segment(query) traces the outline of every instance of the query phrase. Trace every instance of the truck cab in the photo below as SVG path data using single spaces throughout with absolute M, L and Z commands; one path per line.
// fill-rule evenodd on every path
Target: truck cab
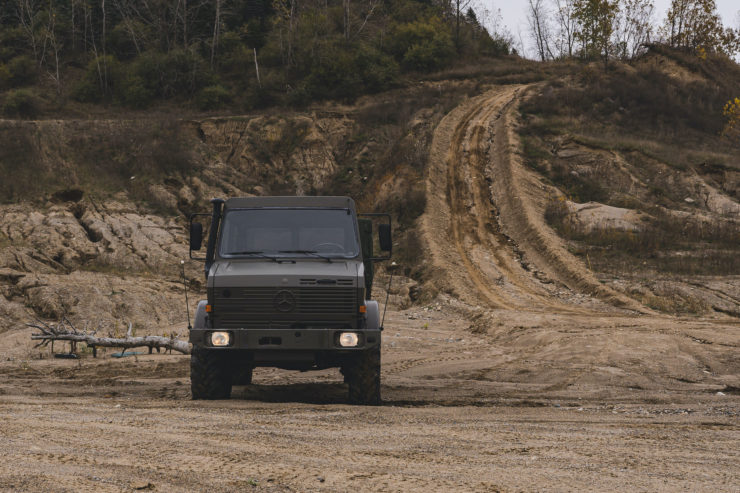
M 209 214 L 192 214 L 190 221 L 190 257 L 204 262 L 208 298 L 199 302 L 189 339 L 193 346 L 191 357 L 191 390 L 194 399 L 221 399 L 230 397 L 232 385 L 250 384 L 254 367 L 264 366 L 303 371 L 339 367 L 349 386 L 349 401 L 360 404 L 378 404 L 380 400 L 380 353 L 382 328 L 378 303 L 371 299 L 373 263 L 391 257 L 390 217 L 384 214 L 358 215 L 353 200 L 347 197 L 250 197 L 213 200 L 205 256 L 194 256 L 202 248 L 204 227 L 196 218 Z M 386 256 L 374 257 L 373 224 L 377 224 L 379 249 Z

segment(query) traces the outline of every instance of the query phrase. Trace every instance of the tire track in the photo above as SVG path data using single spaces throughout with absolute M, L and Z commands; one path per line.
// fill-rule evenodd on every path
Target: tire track
M 433 278 L 464 301 L 500 309 L 518 309 L 540 307 L 561 312 L 588 313 L 592 310 L 569 304 L 556 296 L 557 287 L 550 284 L 552 278 L 576 292 L 589 294 L 615 305 L 644 311 L 637 302 L 601 284 L 575 257 L 568 253 L 562 241 L 544 224 L 543 213 L 547 188 L 521 166 L 517 153 L 518 148 L 513 128 L 513 112 L 527 87 L 522 85 L 495 89 L 472 99 L 450 112 L 440 123 L 435 131 L 430 153 L 427 181 L 427 211 L 421 221 L 421 230 L 427 241 Z

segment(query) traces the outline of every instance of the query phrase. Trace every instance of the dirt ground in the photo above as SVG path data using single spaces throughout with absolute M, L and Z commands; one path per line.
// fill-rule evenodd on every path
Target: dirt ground
M 94 359 L 88 353 L 79 361 L 50 359 L 48 352 L 29 351 L 27 330 L 3 335 L 3 345 L 12 349 L 0 364 L 0 489 L 7 491 L 127 491 L 146 488 L 158 491 L 590 491 L 736 491 L 740 480 L 740 379 L 738 375 L 738 323 L 615 315 L 593 317 L 498 311 L 482 314 L 497 321 L 487 333 L 476 333 L 459 313 L 457 303 L 452 300 L 428 307 L 389 312 L 383 344 L 383 405 L 377 408 L 346 405 L 346 389 L 337 370 L 304 373 L 257 369 L 252 387 L 236 387 L 231 401 L 190 401 L 188 356 L 156 354 L 115 359 L 106 354 Z
M 143 354 L 115 360 L 110 351 L 71 360 L 53 359 L 48 349 L 33 349 L 30 330 L 15 325 L 0 334 L 0 490 L 7 491 L 563 491 L 740 491 L 740 319 L 733 317 L 739 278 L 723 277 L 721 291 L 732 307 L 700 317 L 680 318 L 657 314 L 619 288 L 597 279 L 543 221 L 543 210 L 552 190 L 522 165 L 516 138 L 516 104 L 530 88 L 507 85 L 466 101 L 447 115 L 435 129 L 426 177 L 427 207 L 418 224 L 427 266 L 420 281 L 402 280 L 392 295 L 382 343 L 382 406 L 349 406 L 339 370 L 303 373 L 257 368 L 251 387 L 236 387 L 231 401 L 191 401 L 187 355 Z M 167 326 L 182 301 L 172 271 L 145 278 L 120 279 L 114 273 L 33 275 L 33 246 L 25 257 L 5 248 L 11 267 L 0 273 L 8 281 L 6 312 L 36 305 L 48 308 L 49 316 L 68 305 L 91 315 L 110 312 L 118 318 L 137 314 L 160 334 L 185 333 L 185 325 Z M 46 228 L 74 239 L 96 225 L 111 233 L 108 245 L 125 244 L 132 228 L 114 227 L 127 214 L 88 217 L 61 210 L 55 223 L 41 218 L 24 238 L 34 239 Z M 412 283 L 432 300 L 427 306 L 410 305 Z M 162 234 L 161 243 L 184 249 L 184 237 Z M 151 319 L 151 304 L 158 305 L 157 320 Z M 12 246 L 20 236 L 6 231 Z

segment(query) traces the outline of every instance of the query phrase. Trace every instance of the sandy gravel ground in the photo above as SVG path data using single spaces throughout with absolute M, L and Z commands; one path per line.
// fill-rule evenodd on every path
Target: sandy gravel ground
M 156 354 L 114 359 L 108 351 L 95 360 L 87 353 L 79 360 L 60 360 L 31 347 L 30 330 L 16 328 L 0 333 L 0 488 L 5 491 L 401 491 L 685 491 L 738 492 L 740 485 L 740 319 L 718 314 L 713 318 L 676 318 L 654 314 L 634 300 L 597 280 L 545 225 L 542 214 L 549 190 L 521 164 L 514 135 L 516 104 L 528 88 L 507 86 L 473 98 L 448 114 L 435 130 L 427 179 L 428 207 L 420 225 L 429 267 L 423 288 L 436 287 L 435 304 L 403 311 L 390 309 L 383 338 L 382 407 L 347 406 L 347 390 L 337 370 L 303 373 L 258 368 L 252 386 L 235 388 L 232 400 L 207 402 L 190 400 L 188 356 Z M 122 302 L 89 307 L 98 311 L 130 308 L 149 316 L 144 304 L 150 293 L 130 290 Z M 45 300 L 44 285 L 22 283 L 21 287 Z M 105 286 L 106 299 L 128 290 Z M 184 327 L 156 327 L 163 333 L 184 332 Z M 13 270 L 4 277 L 21 279 Z
M 231 401 L 190 401 L 187 355 L 146 355 L 121 359 L 85 356 L 79 361 L 40 359 L 27 342 L 28 330 L 15 331 L 2 336 L 9 355 L 0 364 L 0 489 L 6 491 L 130 491 L 144 488 L 161 491 L 737 491 L 740 483 L 740 404 L 738 374 L 737 323 L 641 317 L 560 317 L 535 313 L 495 312 L 500 325 L 486 333 L 473 333 L 457 312 L 454 303 L 389 314 L 383 345 L 383 405 L 379 407 L 350 407 L 338 371 L 300 373 L 266 369 L 257 370 L 253 387 L 236 387 Z M 631 346 L 631 339 L 650 345 L 650 351 Z M 576 340 L 584 352 L 571 351 Z

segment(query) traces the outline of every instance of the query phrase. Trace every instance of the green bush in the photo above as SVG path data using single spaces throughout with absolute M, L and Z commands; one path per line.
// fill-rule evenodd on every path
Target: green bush
M 36 64 L 29 56 L 21 55 L 10 60 L 7 65 L 9 73 L 9 81 L 11 86 L 15 87 L 32 84 L 36 80 L 38 73 Z
M 388 44 L 389 50 L 402 64 L 406 70 L 430 71 L 440 69 L 450 62 L 455 53 L 453 41 L 448 26 L 436 17 L 432 17 L 427 20 L 421 20 L 396 26 L 393 30 Z
M 163 53 L 153 49 L 138 56 L 127 68 L 130 77 L 139 77 L 155 97 L 166 99 L 178 96 L 191 96 L 204 87 L 213 84 L 213 75 L 202 57 L 193 51 L 181 50 L 174 50 L 168 53 Z
M 72 96 L 75 100 L 82 102 L 99 102 L 106 98 L 120 83 L 122 76 L 122 72 L 120 64 L 116 58 L 110 55 L 104 57 L 100 56 L 93 59 L 87 65 L 84 76 L 76 85 L 73 89 Z
M 6 64 L 0 64 L 0 90 L 7 89 L 10 85 L 10 72 Z
M 311 67 L 310 72 L 306 78 L 306 85 L 307 91 L 314 99 L 324 99 L 333 98 L 344 99 L 356 97 L 359 93 L 362 85 L 362 79 L 356 68 L 352 54 L 336 45 L 325 46 L 316 57 L 315 62 Z
M 205 88 L 200 91 L 196 97 L 195 101 L 197 108 L 203 111 L 211 109 L 219 109 L 232 100 L 231 93 L 221 85 L 214 85 Z
M 27 89 L 9 90 L 6 96 L 2 109 L 4 115 L 12 117 L 28 118 L 32 118 L 36 116 L 39 110 L 39 103 L 38 99 L 33 92 Z
M 388 89 L 397 84 L 399 73 L 399 66 L 393 58 L 373 48 L 366 47 L 357 51 L 354 61 L 354 65 L 360 75 L 365 91 L 372 93 L 383 91 Z
M 131 108 L 142 109 L 146 108 L 151 102 L 153 98 L 153 91 L 150 87 L 141 77 L 134 75 L 130 75 L 126 79 L 123 85 L 118 91 L 119 98 L 122 103 Z

